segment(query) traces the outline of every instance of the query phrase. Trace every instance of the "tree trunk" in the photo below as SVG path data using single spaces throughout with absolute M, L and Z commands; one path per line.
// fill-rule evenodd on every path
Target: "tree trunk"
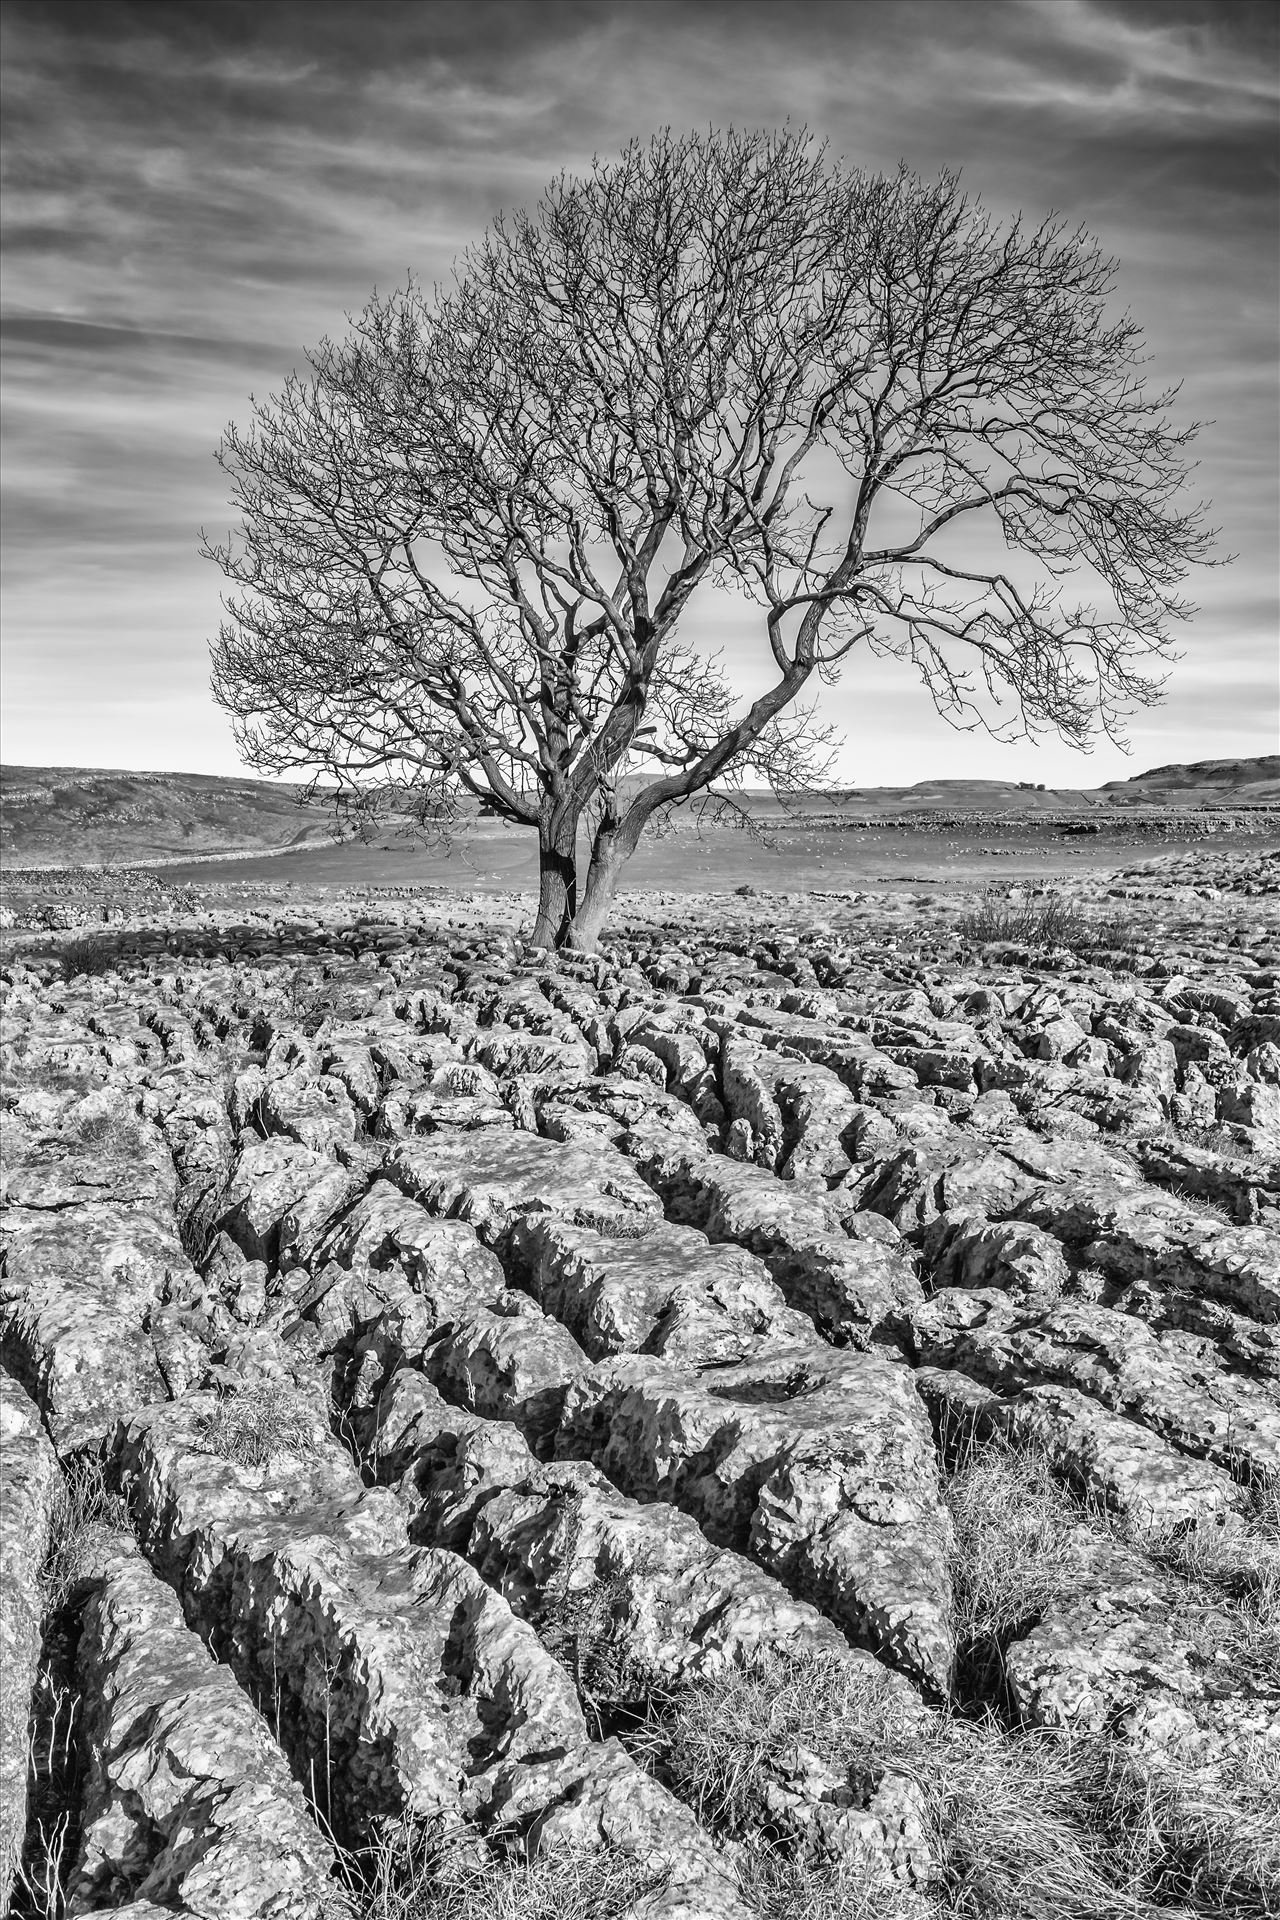
M 638 842 L 640 827 L 630 830 L 625 823 L 611 829 L 602 827 L 597 833 L 593 846 L 581 907 L 574 917 L 569 942 L 576 951 L 593 952 L 598 947 L 601 931 L 611 909 L 622 870 Z
M 539 831 L 539 904 L 530 942 L 535 946 L 558 949 L 568 945 L 577 913 L 576 844 L 576 819 L 561 819 L 541 823 Z

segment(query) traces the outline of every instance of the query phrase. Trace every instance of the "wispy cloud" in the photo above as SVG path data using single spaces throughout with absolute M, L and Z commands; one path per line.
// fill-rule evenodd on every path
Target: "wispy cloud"
M 499 207 L 533 199 L 550 176 L 659 127 L 806 121 L 858 165 L 956 166 L 997 212 L 1059 210 L 1090 225 L 1121 261 L 1120 293 L 1149 333 L 1158 380 L 1184 379 L 1183 416 L 1209 418 L 1198 477 L 1238 564 L 1198 583 L 1203 605 L 1166 708 L 1134 737 L 1169 758 L 1266 749 L 1275 738 L 1276 44 L 1274 10 L 1247 0 L 799 0 L 438 0 L 422 8 L 394 0 L 184 0 L 183 6 L 8 0 L 3 12 L 6 461 L 6 751 L 9 757 L 232 768 L 231 741 L 205 690 L 205 640 L 218 620 L 218 577 L 195 556 L 199 528 L 225 525 L 224 483 L 210 456 L 224 423 L 281 380 L 306 348 L 412 267 L 427 282 L 442 278 Z M 989 764 L 989 747 L 936 725 L 910 686 L 869 665 L 829 701 L 850 729 L 850 777 L 895 779 Z M 1010 749 L 1009 777 L 1074 778 L 1069 755 L 1026 763 Z M 733 630 L 733 602 L 707 609 L 706 633 Z M 1107 778 L 1119 763 L 1098 754 L 1087 777 Z

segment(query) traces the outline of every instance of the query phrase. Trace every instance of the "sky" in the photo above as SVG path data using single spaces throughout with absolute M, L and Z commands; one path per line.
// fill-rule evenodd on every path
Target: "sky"
M 987 776 L 1086 787 L 1163 763 L 1280 751 L 1278 666 L 1277 18 L 1269 0 L 591 0 L 150 0 L 150 4 L 4 0 L 2 42 L 3 635 L 1 751 L 6 762 L 238 772 L 230 727 L 209 694 L 207 642 L 218 626 L 221 576 L 197 551 L 201 529 L 221 537 L 233 522 L 213 452 L 224 428 L 303 363 L 304 351 L 408 273 L 437 282 L 500 209 L 530 203 L 561 168 L 576 172 L 655 130 L 804 123 L 856 166 L 961 169 L 964 186 L 997 214 L 1059 212 L 1087 225 L 1121 264 L 1117 297 L 1145 329 L 1156 384 L 1183 383 L 1174 418 L 1204 420 L 1193 491 L 1210 499 L 1231 565 L 1197 574 L 1166 702 L 1132 722 L 1129 758 L 1105 742 L 1088 758 L 1055 742 L 1007 747 L 945 726 L 906 667 L 858 657 L 822 707 L 844 736 L 837 776 L 854 785 Z M 685 616 L 694 638 L 733 637 L 742 602 L 709 600 Z

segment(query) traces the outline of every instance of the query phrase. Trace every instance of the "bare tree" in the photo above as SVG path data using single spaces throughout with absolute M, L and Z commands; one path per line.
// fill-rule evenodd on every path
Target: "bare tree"
M 1059 219 L 999 226 L 946 175 L 935 183 L 847 170 L 805 133 L 658 134 L 580 179 L 560 177 L 533 211 L 497 220 L 445 292 L 377 294 L 341 342 L 325 341 L 243 432 L 230 426 L 219 451 L 241 518 L 240 538 L 206 548 L 234 584 L 214 653 L 214 695 L 233 716 L 244 758 L 262 770 L 311 769 L 350 790 L 380 779 L 438 809 L 467 794 L 539 836 L 539 944 L 594 946 L 627 858 L 654 815 L 751 775 L 786 790 L 819 774 L 825 735 L 797 700 L 821 689 L 858 644 L 912 662 L 938 709 L 959 725 L 1087 741 L 1158 697 L 1180 579 L 1211 550 L 1201 508 L 1180 505 L 1188 429 L 1168 423 L 1169 394 L 1146 390 L 1137 325 L 1105 315 L 1115 264 Z M 771 676 L 753 701 L 735 695 L 732 667 L 683 640 L 678 624 L 694 592 L 730 586 L 743 594 L 741 639 Z M 579 887 L 579 836 L 590 855 Z

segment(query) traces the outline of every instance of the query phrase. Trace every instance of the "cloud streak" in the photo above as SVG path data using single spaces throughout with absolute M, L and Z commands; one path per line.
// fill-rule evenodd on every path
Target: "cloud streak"
M 956 167 L 997 214 L 1061 212 L 1090 226 L 1121 261 L 1120 293 L 1148 332 L 1158 381 L 1184 380 L 1179 416 L 1208 418 L 1198 478 L 1238 562 L 1195 583 L 1205 611 L 1186 633 L 1169 703 L 1134 734 L 1138 758 L 1157 741 L 1162 759 L 1275 749 L 1276 295 L 1276 42 L 1273 10 L 1246 0 L 812 0 L 791 6 L 683 0 L 434 0 L 431 6 L 187 0 L 181 7 L 9 0 L 3 15 L 6 460 L 6 757 L 233 771 L 230 736 L 205 692 L 205 641 L 218 622 L 218 576 L 195 555 L 199 529 L 226 526 L 225 484 L 210 456 L 224 424 L 281 381 L 307 347 L 411 268 L 430 284 L 502 207 L 530 201 L 559 168 L 577 169 L 653 128 L 804 121 L 860 166 Z M 911 687 L 873 664 L 853 674 L 829 705 L 851 736 L 845 771 L 862 781 L 992 768 L 990 744 L 946 731 Z M 1111 752 L 1088 762 L 1052 749 L 996 752 L 1007 778 L 1094 779 L 1125 770 Z M 732 601 L 705 613 L 708 636 L 734 620 Z

